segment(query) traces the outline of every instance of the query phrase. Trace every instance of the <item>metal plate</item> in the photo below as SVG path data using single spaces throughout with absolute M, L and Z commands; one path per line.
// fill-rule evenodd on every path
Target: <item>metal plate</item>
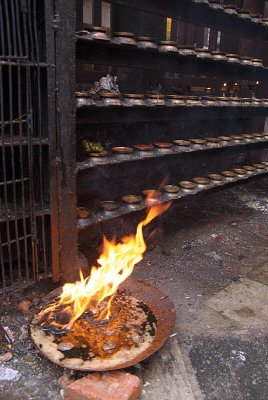
M 145 359 L 150 356 L 162 346 L 170 333 L 175 323 L 176 313 L 174 306 L 167 296 L 166 296 L 158 289 L 145 282 L 130 277 L 120 286 L 120 290 L 126 292 L 140 301 L 150 308 L 156 319 L 156 326 L 155 335 L 152 342 L 149 347 L 144 350 L 133 358 L 129 359 L 120 359 L 117 363 L 112 366 L 107 361 L 107 359 L 103 359 L 103 364 L 97 368 L 83 367 L 83 363 L 75 368 L 76 370 L 87 371 L 97 371 L 114 370 L 129 367 Z M 29 330 L 31 339 L 40 352 L 51 361 L 55 363 L 55 362 L 50 354 L 50 349 L 40 345 L 35 339 L 34 332 L 37 326 L 31 323 L 29 326 Z M 57 289 L 48 296 L 44 305 L 52 301 L 55 297 L 59 296 L 61 289 Z M 75 369 L 71 366 L 65 364 L 64 360 L 56 362 L 57 365 L 68 368 Z M 37 313 L 33 315 L 33 319 Z

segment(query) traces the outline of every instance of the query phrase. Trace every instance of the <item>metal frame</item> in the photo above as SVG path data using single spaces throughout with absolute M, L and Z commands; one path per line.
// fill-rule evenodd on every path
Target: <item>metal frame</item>
M 74 121 L 75 109 L 74 89 L 75 79 L 74 67 L 75 63 L 75 3 L 65 0 L 8 0 L 0 0 L 0 195 L 1 199 L 0 208 L 0 292 L 17 287 L 23 287 L 43 277 L 53 276 L 53 280 L 71 279 L 76 259 L 76 228 L 75 169 L 75 125 Z

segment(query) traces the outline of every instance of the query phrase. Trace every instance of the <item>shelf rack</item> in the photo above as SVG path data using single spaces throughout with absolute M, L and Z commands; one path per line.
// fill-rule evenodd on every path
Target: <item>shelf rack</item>
M 263 159 L 263 152 L 267 147 L 267 137 L 261 140 L 221 143 L 215 147 L 203 147 L 179 148 L 174 146 L 171 151 L 167 152 L 155 149 L 149 153 L 134 152 L 129 155 L 114 155 L 109 149 L 123 141 L 122 146 L 133 145 L 134 141 L 135 129 L 146 129 L 145 143 L 152 142 L 149 135 L 158 136 L 153 130 L 158 129 L 160 133 L 159 140 L 170 141 L 179 138 L 184 138 L 228 135 L 263 131 L 265 119 L 268 115 L 268 106 L 194 106 L 184 105 L 180 106 L 128 107 L 123 105 L 118 107 L 86 106 L 76 108 L 76 146 L 78 158 L 75 165 L 77 192 L 77 205 L 95 204 L 90 210 L 90 218 L 77 220 L 78 239 L 82 231 L 89 235 L 93 224 L 100 224 L 105 230 L 105 222 L 147 209 L 145 201 L 136 206 L 121 205 L 115 212 L 100 211 L 96 204 L 103 199 L 98 197 L 98 185 L 101 189 L 99 196 L 103 196 L 105 189 L 105 181 L 115 194 L 117 184 L 126 177 L 127 168 L 145 174 L 150 165 L 150 159 L 154 166 L 161 163 L 170 174 L 170 181 L 177 182 L 176 166 L 181 162 L 187 162 L 185 168 L 192 169 L 192 176 L 199 176 L 198 160 L 204 164 L 204 158 L 210 159 L 205 168 L 214 169 L 213 162 L 218 158 L 226 159 L 226 167 L 237 164 L 248 155 Z M 166 72 L 175 74 L 179 79 L 189 78 L 196 82 L 205 78 L 213 80 L 217 83 L 228 81 L 260 81 L 266 89 L 268 82 L 268 68 L 252 66 L 187 56 L 113 44 L 111 41 L 104 42 L 76 36 L 76 50 L 77 84 L 80 88 L 88 71 L 93 71 L 92 76 L 97 80 L 109 70 L 114 73 L 127 70 L 143 72 L 134 78 L 153 75 L 163 77 Z M 108 0 L 112 8 L 112 16 L 111 36 L 114 31 L 127 30 L 131 10 L 135 10 L 135 15 L 140 14 L 149 20 L 151 15 L 159 17 L 159 21 L 164 21 L 168 17 L 185 24 L 195 25 L 197 30 L 210 28 L 214 36 L 220 31 L 230 40 L 230 35 L 238 37 L 237 48 L 240 40 L 248 40 L 257 44 L 256 50 L 246 45 L 242 55 L 251 50 L 253 58 L 264 58 L 268 39 L 268 27 L 263 24 L 247 20 L 190 0 L 135 0 Z M 192 194 L 198 195 L 244 183 L 267 175 L 267 169 L 234 181 L 225 179 L 219 184 L 210 184 L 208 189 L 199 189 L 193 192 L 182 192 L 171 197 L 162 193 L 162 202 L 173 201 L 187 201 Z M 107 140 L 108 156 L 98 160 L 82 159 L 80 150 L 81 140 L 88 137 L 93 141 Z M 154 36 L 153 31 L 157 23 L 147 32 L 130 21 L 130 25 L 138 36 Z M 77 30 L 83 29 L 82 12 L 82 1 L 77 1 Z M 111 200 L 121 197 L 121 193 L 128 184 L 124 181 L 124 185 Z M 119 20 L 125 12 L 127 16 L 123 22 Z M 164 39 L 155 32 L 158 40 Z M 200 122 L 200 133 L 196 130 Z M 142 192 L 144 186 L 135 192 Z M 138 174 L 136 186 L 139 186 Z M 150 169 L 149 176 L 154 173 Z M 134 171 L 130 179 L 134 179 Z M 188 127 L 193 120 L 195 123 Z M 172 168 L 168 170 L 171 162 Z M 263 53 L 261 57 L 260 48 Z M 161 132 L 163 125 L 165 129 Z
M 76 57 L 78 62 L 100 64 L 114 66 L 121 66 L 131 68 L 138 68 L 148 70 L 152 70 L 174 72 L 184 75 L 195 76 L 220 76 L 223 78 L 230 78 L 230 73 L 234 79 L 241 80 L 251 80 L 268 81 L 268 67 L 256 67 L 249 65 L 245 65 L 238 63 L 231 63 L 227 61 L 222 61 L 211 59 L 206 59 L 193 56 L 188 56 L 170 52 L 163 53 L 157 50 L 153 51 L 133 46 L 129 47 L 118 44 L 96 40 L 92 40 L 77 36 Z
M 188 196 L 203 194 L 217 189 L 217 190 L 240 184 L 253 179 L 257 177 L 264 176 L 268 175 L 268 167 L 264 170 L 260 170 L 252 174 L 249 174 L 241 178 L 236 177 L 235 179 L 225 178 L 220 182 L 214 182 L 210 181 L 210 184 L 206 187 L 197 187 L 194 191 L 184 190 L 180 190 L 180 192 L 173 194 L 161 193 L 161 201 L 151 204 L 146 203 L 145 199 L 140 203 L 136 205 L 126 205 L 121 203 L 119 208 L 114 211 L 106 211 L 92 210 L 91 215 L 87 218 L 79 218 L 77 226 L 79 231 L 87 229 L 94 224 L 103 222 L 107 220 L 114 219 L 132 213 L 144 210 L 149 207 L 158 204 L 169 202 L 169 201 L 186 200 Z

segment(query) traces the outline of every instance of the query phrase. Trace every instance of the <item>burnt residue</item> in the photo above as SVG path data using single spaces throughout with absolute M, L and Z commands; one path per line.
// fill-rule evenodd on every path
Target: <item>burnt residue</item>
M 138 302 L 137 306 L 143 310 L 147 317 L 147 319 L 142 325 L 142 329 L 145 330 L 147 326 L 148 322 L 151 328 L 148 332 L 151 336 L 155 336 L 155 327 L 157 322 L 155 316 L 151 310 L 148 306 L 141 302 Z
M 98 320 L 98 313 L 94 315 L 91 310 L 84 314 L 77 320 L 69 331 L 61 330 L 47 324 L 41 325 L 41 329 L 45 331 L 46 336 L 49 335 L 54 336 L 53 341 L 57 345 L 57 349 L 63 354 L 62 360 L 69 358 L 79 358 L 83 360 L 90 360 L 95 357 L 108 358 L 123 349 L 129 350 L 133 348 L 138 348 L 146 343 L 150 344 L 155 335 L 157 322 L 156 318 L 149 306 L 133 297 L 125 291 L 117 294 L 111 305 L 111 317 L 107 320 Z M 63 316 L 59 315 L 56 322 L 65 321 L 65 314 L 63 310 Z M 100 309 L 99 314 L 101 313 L 102 309 Z
M 84 361 L 91 359 L 89 349 L 88 347 L 74 347 L 74 348 L 67 350 L 62 350 L 62 352 L 64 355 L 63 359 L 64 358 L 79 358 L 83 360 Z

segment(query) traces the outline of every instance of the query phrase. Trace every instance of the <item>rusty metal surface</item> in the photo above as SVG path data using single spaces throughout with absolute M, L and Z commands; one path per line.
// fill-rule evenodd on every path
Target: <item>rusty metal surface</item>
M 175 323 L 176 314 L 175 307 L 168 297 L 163 294 L 160 290 L 142 281 L 130 277 L 120 286 L 120 290 L 123 290 L 130 295 L 136 298 L 150 308 L 157 321 L 157 327 L 155 335 L 150 347 L 143 351 L 135 357 L 127 361 L 121 361 L 115 366 L 109 367 L 105 364 L 106 360 L 103 360 L 103 367 L 91 369 L 87 368 L 76 368 L 77 370 L 86 371 L 95 370 L 102 371 L 119 369 L 129 367 L 147 358 L 161 348 L 171 331 Z M 61 288 L 58 288 L 44 298 L 44 305 L 50 302 L 61 293 Z M 29 327 L 30 336 L 34 344 L 40 352 L 43 355 L 52 361 L 49 355 L 41 348 L 37 344 L 33 338 L 31 332 L 31 323 Z M 64 360 L 56 364 L 60 366 L 70 368 L 64 364 Z M 31 319 L 35 317 L 36 310 Z

